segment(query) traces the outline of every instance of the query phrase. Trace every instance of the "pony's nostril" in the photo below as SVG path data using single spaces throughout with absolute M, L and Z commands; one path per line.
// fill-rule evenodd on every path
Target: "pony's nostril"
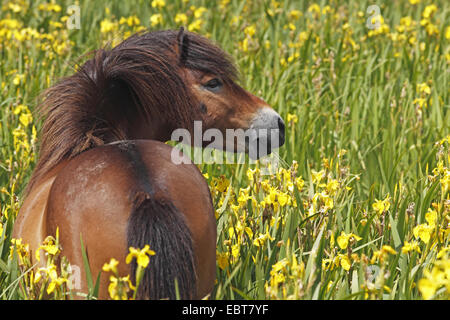
M 278 119 L 278 126 L 280 130 L 280 131 L 284 133 L 285 129 L 285 124 L 282 118 L 280 116 Z
M 281 147 L 285 142 L 285 124 L 282 118 L 280 116 L 278 119 L 279 134 L 280 132 L 279 139 L 279 146 Z

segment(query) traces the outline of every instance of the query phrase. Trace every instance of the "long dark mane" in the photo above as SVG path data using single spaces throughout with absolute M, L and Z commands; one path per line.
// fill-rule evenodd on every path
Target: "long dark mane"
M 218 75 L 226 81 L 234 81 L 238 75 L 229 57 L 218 47 L 199 35 L 188 32 L 167 30 L 134 35 L 112 49 L 101 49 L 94 52 L 89 60 L 82 65 L 75 74 L 61 80 L 43 93 L 43 101 L 39 106 L 37 111 L 44 119 L 40 137 L 40 150 L 37 164 L 27 187 L 26 194 L 31 190 L 36 181 L 63 160 L 70 159 L 91 148 L 114 141 L 140 138 L 131 136 L 130 127 L 134 121 L 150 121 L 150 119 L 168 119 L 179 127 L 190 129 L 193 121 L 193 112 L 198 106 L 190 90 L 183 81 L 182 70 L 186 68 Z

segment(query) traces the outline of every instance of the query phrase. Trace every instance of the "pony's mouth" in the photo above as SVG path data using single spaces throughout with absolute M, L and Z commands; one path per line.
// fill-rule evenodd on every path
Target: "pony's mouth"
M 248 153 L 250 158 L 256 160 L 268 155 L 272 153 L 276 149 L 277 149 L 283 145 L 285 141 L 284 135 L 284 131 L 280 131 L 279 129 L 270 130 L 268 135 L 265 134 L 246 141 L 246 145 L 245 147 L 246 153 Z

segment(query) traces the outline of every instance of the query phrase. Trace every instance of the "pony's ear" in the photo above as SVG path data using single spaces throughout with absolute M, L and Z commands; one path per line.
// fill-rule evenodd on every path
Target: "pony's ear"
M 185 61 L 187 56 L 188 44 L 189 41 L 188 36 L 185 32 L 184 27 L 180 27 L 180 29 L 177 36 L 177 40 L 176 49 L 178 56 L 178 60 L 180 64 L 184 64 Z

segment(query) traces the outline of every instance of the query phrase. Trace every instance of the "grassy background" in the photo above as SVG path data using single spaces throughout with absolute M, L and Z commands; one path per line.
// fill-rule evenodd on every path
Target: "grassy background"
M 433 298 L 446 298 L 450 290 L 449 279 L 441 283 L 425 271 L 432 269 L 438 253 L 448 248 L 449 235 L 448 154 L 450 141 L 443 141 L 449 134 L 449 71 L 450 55 L 449 6 L 447 1 L 377 1 L 382 17 L 380 30 L 367 29 L 369 1 L 200 1 L 165 1 L 163 5 L 153 1 L 76 1 L 81 9 L 81 29 L 67 30 L 67 8 L 73 2 L 59 1 L 54 2 L 17 0 L 3 2 L 0 11 L 0 185 L 1 189 L 0 298 L 26 298 L 32 296 L 26 285 L 19 285 L 24 271 L 10 254 L 11 228 L 22 199 L 21 195 L 36 161 L 40 121 L 32 114 L 37 95 L 60 77 L 71 73 L 79 56 L 109 43 L 113 45 L 137 30 L 187 27 L 212 39 L 233 56 L 241 73 L 241 84 L 250 91 L 264 98 L 287 121 L 287 142 L 279 151 L 283 169 L 276 174 L 250 178 L 249 165 L 200 165 L 208 180 L 217 211 L 218 227 L 217 251 L 218 255 L 217 281 L 212 298 L 398 299 L 418 299 L 424 297 L 417 287 L 421 277 L 429 279 Z M 430 240 L 425 242 L 418 234 L 420 225 L 430 226 Z M 356 234 L 347 247 L 339 245 L 338 236 Z M 385 198 L 390 207 L 379 211 L 372 205 Z M 437 212 L 434 226 L 426 217 L 428 210 Z M 401 250 L 415 240 L 420 251 Z M 336 191 L 326 187 L 332 181 L 339 183 Z M 305 182 L 303 187 L 296 187 L 300 177 Z M 323 169 L 319 182 L 314 176 Z M 127 19 L 135 15 L 140 23 Z M 397 253 L 389 253 L 386 244 Z

